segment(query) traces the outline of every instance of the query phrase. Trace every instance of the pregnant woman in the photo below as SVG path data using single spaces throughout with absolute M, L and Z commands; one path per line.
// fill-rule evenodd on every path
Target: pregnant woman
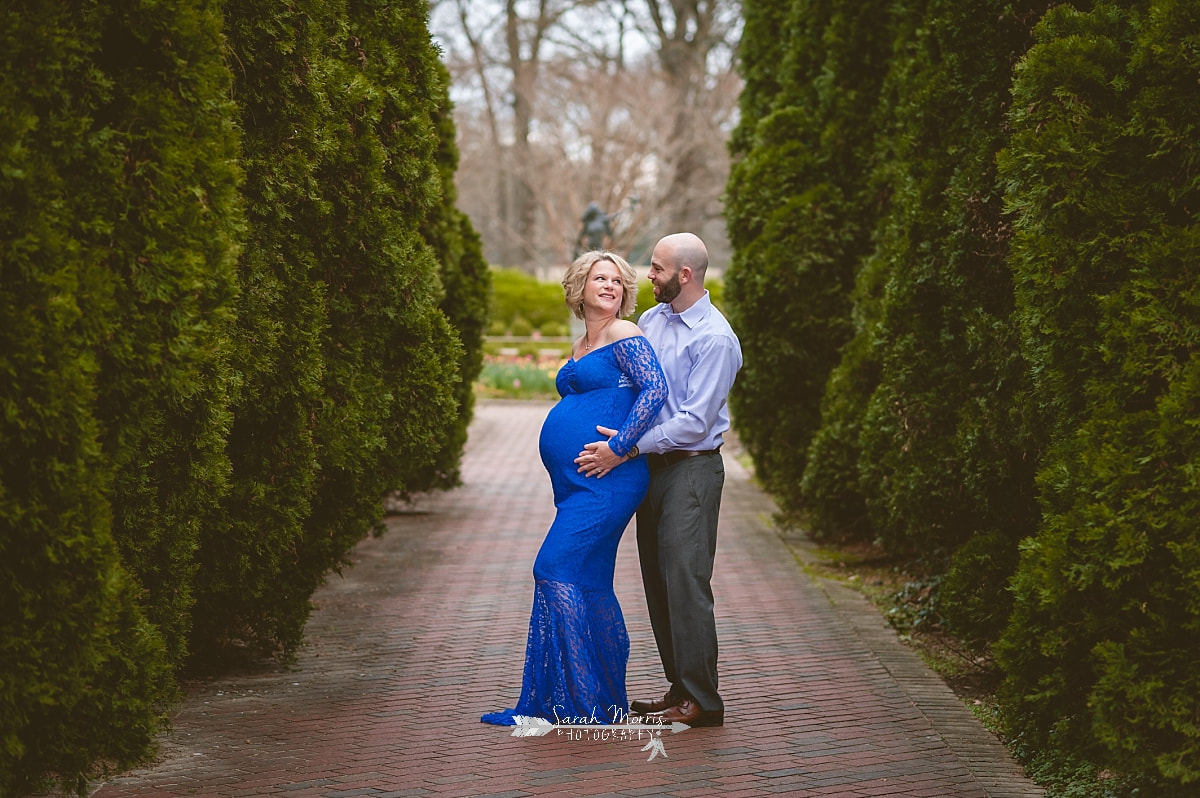
M 516 708 L 483 715 L 482 722 L 514 726 L 516 716 L 591 723 L 614 722 L 628 711 L 625 679 L 629 642 L 622 614 L 612 586 L 619 540 L 646 492 L 649 480 L 648 466 L 634 444 L 655 419 L 667 396 L 666 382 L 654 352 L 636 324 L 621 318 L 632 314 L 636 303 L 636 274 L 625 260 L 610 252 L 594 251 L 583 254 L 569 268 L 563 280 L 565 302 L 586 325 L 586 332 L 574 345 L 573 356 L 558 373 L 555 385 L 562 398 L 550 411 L 540 432 L 540 454 L 551 480 L 557 513 L 532 567 L 535 583 L 521 695 Z M 585 477 L 573 461 L 581 450 L 597 438 L 597 425 L 619 430 L 606 444 L 624 461 L 596 477 Z

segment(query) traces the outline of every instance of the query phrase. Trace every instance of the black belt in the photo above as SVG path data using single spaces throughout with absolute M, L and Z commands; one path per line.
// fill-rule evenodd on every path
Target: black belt
M 662 454 L 648 453 L 647 457 L 650 470 L 658 470 L 681 462 L 691 457 L 702 456 L 707 456 L 719 454 L 720 448 L 715 449 L 695 451 L 691 450 L 674 450 Z

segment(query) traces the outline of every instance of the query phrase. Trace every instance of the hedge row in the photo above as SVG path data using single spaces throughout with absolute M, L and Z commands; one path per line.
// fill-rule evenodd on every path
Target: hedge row
M 234 294 L 240 204 L 228 76 L 220 55 L 221 21 L 208 3 L 181 4 L 175 11 L 128 2 L 90 4 L 10 3 L 0 25 L 4 66 L 0 73 L 3 137 L 0 280 L 0 403 L 0 486 L 0 793 L 20 794 L 52 771 L 77 790 L 96 759 L 127 766 L 142 754 L 158 725 L 158 712 L 173 693 L 171 669 L 184 656 L 192 598 L 195 535 L 227 485 L 228 463 L 223 444 L 228 425 L 228 304 Z
M 1001 699 L 1006 729 L 1027 759 L 1089 762 L 1164 795 L 1200 780 L 1200 726 L 1195 719 L 1200 641 L 1198 474 L 1200 224 L 1196 221 L 1195 141 L 1200 118 L 1200 59 L 1194 46 L 1200 10 L 1188 2 L 1076 3 L 922 0 L 870 4 L 797 0 L 750 0 L 742 52 L 747 84 L 729 188 L 728 218 L 736 254 L 727 280 L 747 362 L 733 399 L 740 432 L 783 509 L 819 536 L 871 539 L 923 566 L 941 586 L 938 606 L 953 631 L 981 646 L 994 645 L 1005 678 Z
M 748 356 L 730 402 L 738 418 L 756 418 L 756 423 L 739 425 L 739 434 L 754 458 L 759 476 L 789 513 L 800 507 L 788 485 L 805 466 L 808 445 L 818 425 L 820 398 L 840 350 L 852 334 L 850 294 L 857 265 L 867 250 L 875 200 L 869 187 L 870 124 L 885 61 L 886 28 L 868 23 L 883 14 L 887 0 L 873 0 L 842 10 L 827 2 L 747 3 L 741 57 L 747 83 L 739 102 L 743 119 L 757 119 L 756 126 L 740 125 L 730 146 L 736 159 L 729 182 L 728 225 L 734 253 L 727 281 L 730 316 Z M 812 79 L 823 74 L 847 76 L 837 82 Z
M 568 336 L 570 322 L 573 317 L 563 301 L 562 286 L 555 282 L 543 282 L 534 276 L 515 268 L 500 268 L 493 273 L 493 289 L 490 313 L 491 322 L 489 333 L 496 336 L 509 335 L 527 336 L 536 330 L 545 335 Z
M 195 661 L 241 651 L 289 658 L 299 644 L 315 587 L 381 519 L 383 494 L 455 485 L 486 322 L 488 281 L 477 236 L 453 204 L 452 177 L 456 162 L 445 72 L 429 37 L 424 2 L 176 0 L 168 4 L 120 0 L 111 3 L 21 2 L 0 12 L 0 142 L 0 581 L 0 794 L 21 794 L 53 781 L 81 793 L 97 768 L 124 768 L 147 755 L 175 690 L 175 675 Z
M 998 651 L 1006 672 L 1005 695 L 1009 726 L 1032 746 L 1059 745 L 1120 772 L 1146 772 L 1172 786 L 1200 782 L 1200 505 L 1200 174 L 1195 167 L 1200 132 L 1200 7 L 1187 1 L 1119 4 L 1099 3 L 1087 13 L 1059 6 L 1043 20 L 1013 85 L 1012 138 L 999 163 L 1015 226 L 1011 262 L 1017 293 L 1017 317 L 1033 384 L 1027 414 L 1036 420 L 1043 449 L 1036 478 L 1044 516 L 1037 535 L 1025 541 L 1013 586 L 1015 609 Z

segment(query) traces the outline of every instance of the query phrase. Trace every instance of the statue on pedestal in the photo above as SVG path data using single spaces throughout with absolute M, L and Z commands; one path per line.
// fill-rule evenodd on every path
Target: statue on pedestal
M 619 214 L 606 214 L 596 202 L 590 202 L 583 213 L 581 230 L 576 242 L 575 258 L 584 251 L 606 249 L 611 245 L 612 237 L 611 221 Z

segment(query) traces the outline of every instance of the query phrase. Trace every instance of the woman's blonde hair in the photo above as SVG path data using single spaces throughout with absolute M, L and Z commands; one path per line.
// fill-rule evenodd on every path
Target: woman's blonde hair
M 637 278 L 634 269 L 621 256 L 608 251 L 594 250 L 586 252 L 577 258 L 568 268 L 562 281 L 565 302 L 577 318 L 583 319 L 583 293 L 585 284 L 592 267 L 597 263 L 603 261 L 611 262 L 618 268 L 623 288 L 622 303 L 618 313 L 619 317 L 628 317 L 635 311 L 637 300 Z

